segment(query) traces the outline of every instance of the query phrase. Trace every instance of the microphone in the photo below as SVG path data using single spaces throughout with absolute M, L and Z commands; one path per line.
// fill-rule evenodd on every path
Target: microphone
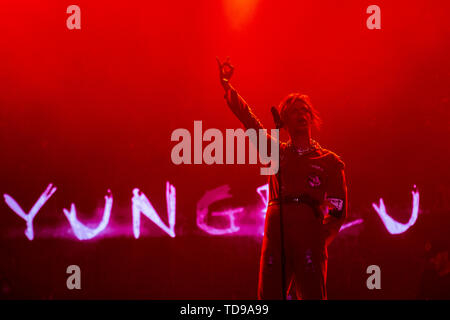
M 277 129 L 279 129 L 283 127 L 280 115 L 276 107 L 272 106 L 271 109 L 271 111 L 276 128 Z

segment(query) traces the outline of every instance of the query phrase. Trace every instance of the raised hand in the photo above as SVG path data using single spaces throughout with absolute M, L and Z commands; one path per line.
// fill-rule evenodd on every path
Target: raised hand
M 230 64 L 230 60 L 229 56 L 222 64 L 218 57 L 216 57 L 219 69 L 219 75 L 221 83 L 225 90 L 228 90 L 229 86 L 229 82 L 232 76 L 234 71 L 234 67 Z

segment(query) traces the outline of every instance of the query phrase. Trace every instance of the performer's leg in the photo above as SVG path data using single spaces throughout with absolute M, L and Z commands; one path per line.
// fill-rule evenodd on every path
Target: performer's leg
M 326 286 L 327 264 L 327 258 L 323 251 L 324 250 L 316 250 L 306 249 L 301 251 L 294 263 L 294 275 L 296 288 L 296 292 L 298 299 L 311 300 L 327 300 Z
M 282 291 L 282 276 L 281 272 L 282 268 L 281 255 L 281 251 L 279 213 L 278 209 L 271 208 L 267 213 L 265 222 L 264 235 L 261 252 L 258 289 L 258 299 L 271 300 L 279 300 L 283 298 Z M 293 279 L 293 270 L 292 265 L 289 259 L 285 259 L 285 284 L 286 296 Z

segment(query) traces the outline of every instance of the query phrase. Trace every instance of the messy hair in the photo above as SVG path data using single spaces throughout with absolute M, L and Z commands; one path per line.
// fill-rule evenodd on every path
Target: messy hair
M 313 126 L 319 129 L 322 122 L 318 112 L 311 103 L 310 99 L 307 95 L 298 93 L 292 93 L 288 95 L 280 102 L 279 107 L 281 120 L 281 124 L 286 123 L 286 116 L 287 118 L 289 108 L 299 101 L 304 104 L 307 108 L 311 116 Z

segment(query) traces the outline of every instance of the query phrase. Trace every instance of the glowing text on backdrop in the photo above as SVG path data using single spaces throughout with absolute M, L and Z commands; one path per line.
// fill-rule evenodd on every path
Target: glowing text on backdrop
M 197 203 L 197 227 L 210 235 L 236 234 L 241 228 L 237 223 L 236 215 L 244 211 L 243 207 L 228 208 L 224 210 L 210 212 L 209 208 L 212 204 L 221 200 L 231 198 L 230 188 L 227 184 L 206 192 Z M 133 189 L 132 206 L 132 228 L 135 239 L 139 238 L 141 226 L 140 222 L 141 214 L 143 214 L 171 237 L 175 237 L 176 207 L 176 196 L 175 187 L 166 181 L 166 200 L 168 220 L 168 226 L 161 220 L 160 216 L 146 196 L 137 188 Z M 110 218 L 113 205 L 113 197 L 109 189 L 105 198 L 105 204 L 101 221 L 96 228 L 88 227 L 78 220 L 75 204 L 71 203 L 70 210 L 62 209 L 77 239 L 82 240 L 87 240 L 95 238 L 107 228 Z M 4 193 L 4 200 L 11 210 L 26 221 L 25 235 L 30 240 L 34 240 L 33 220 L 42 207 L 58 189 L 50 183 L 27 214 L 12 196 Z M 419 193 L 414 185 L 411 217 L 406 224 L 398 222 L 388 214 L 382 198 L 379 205 L 371 204 L 390 234 L 399 234 L 404 232 L 417 222 L 419 207 Z M 256 191 L 264 205 L 257 213 L 263 222 L 268 202 L 268 183 L 257 188 Z M 228 226 L 220 228 L 207 224 L 207 215 L 225 217 L 228 221 Z M 341 230 L 363 223 L 363 219 L 357 219 L 342 225 Z

